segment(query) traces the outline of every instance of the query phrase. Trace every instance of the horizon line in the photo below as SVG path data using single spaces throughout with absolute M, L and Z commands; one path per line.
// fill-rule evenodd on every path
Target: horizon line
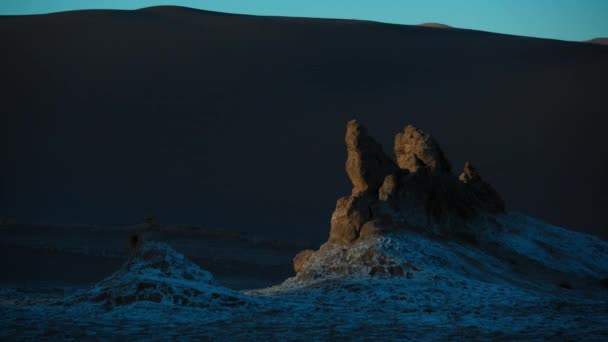
M 608 39 L 608 36 L 597 36 L 580 40 L 573 40 L 560 38 L 536 36 L 485 30 L 477 28 L 470 28 L 458 26 L 454 26 L 448 23 L 439 21 L 424 21 L 420 23 L 408 23 L 370 19 L 365 19 L 345 17 L 305 16 L 290 15 L 262 14 L 211 10 L 186 6 L 176 5 L 156 5 L 133 8 L 83 8 L 53 11 L 37 13 L 15 14 L 0 14 L 0 18 L 5 17 L 26 17 L 52 15 L 67 13 L 94 11 L 113 11 L 132 12 L 158 8 L 168 8 L 185 9 L 193 11 L 212 13 L 227 15 L 278 18 L 310 19 L 319 20 L 334 20 L 355 21 L 376 23 L 389 25 L 412 26 L 424 27 L 430 29 L 451 30 L 464 30 L 481 32 L 502 35 L 527 38 L 579 43 L 589 43 L 593 44 L 592 40 L 601 39 Z M 439 27 L 425 26 L 429 24 L 435 24 L 444 25 L 448 27 Z

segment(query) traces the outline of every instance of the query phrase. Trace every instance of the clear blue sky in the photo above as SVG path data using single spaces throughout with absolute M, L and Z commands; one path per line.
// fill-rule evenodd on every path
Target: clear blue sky
M 133 9 L 158 5 L 177 5 L 224 12 L 269 15 L 363 19 L 394 23 L 411 24 L 426 22 L 439 22 L 458 27 L 520 35 L 571 40 L 585 40 L 596 37 L 608 37 L 608 0 L 307 0 L 303 1 L 289 0 L 172 0 L 0 0 L 0 14 L 37 14 L 69 10 L 98 8 L 109 9 Z

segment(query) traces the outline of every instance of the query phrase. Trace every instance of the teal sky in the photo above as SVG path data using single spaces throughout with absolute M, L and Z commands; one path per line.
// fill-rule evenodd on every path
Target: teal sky
M 0 15 L 13 15 L 35 14 L 82 9 L 132 9 L 160 5 L 176 5 L 225 12 L 267 15 L 362 19 L 404 24 L 416 24 L 424 22 L 439 22 L 458 27 L 510 34 L 578 41 L 599 37 L 608 37 L 608 0 L 308 0 L 304 1 L 288 0 L 240 0 L 172 0 L 45 0 L 0 0 Z

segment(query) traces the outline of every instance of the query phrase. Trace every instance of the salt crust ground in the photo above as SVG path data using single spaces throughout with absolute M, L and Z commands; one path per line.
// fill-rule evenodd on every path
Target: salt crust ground
M 218 285 L 211 275 L 165 244 L 149 242 L 117 272 L 90 289 L 64 295 L 53 290 L 24 293 L 16 289 L 1 289 L 0 298 L 0 339 L 138 339 L 153 340 L 203 338 L 226 340 L 268 339 L 273 340 L 332 339 L 379 340 L 608 340 L 608 290 L 598 282 L 608 277 L 608 243 L 591 236 L 570 231 L 515 213 L 491 217 L 481 217 L 474 222 L 475 236 L 470 242 L 454 241 L 411 231 L 402 231 L 364 240 L 349 248 L 325 244 L 297 276 L 273 287 L 239 292 Z M 404 275 L 371 274 L 376 264 L 387 264 L 402 267 Z

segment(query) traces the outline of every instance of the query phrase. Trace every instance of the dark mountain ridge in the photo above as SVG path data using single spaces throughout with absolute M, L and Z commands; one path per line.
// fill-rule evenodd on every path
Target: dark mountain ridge
M 0 58 L 3 72 L 0 88 L 4 105 L 0 123 L 3 142 L 0 146 L 3 168 L 0 183 L 0 216 L 26 222 L 119 224 L 133 222 L 150 213 L 165 222 L 187 223 L 323 240 L 327 238 L 326 223 L 336 198 L 350 187 L 343 173 L 341 134 L 345 120 L 355 117 L 366 123 L 377 137 L 392 137 L 405 121 L 434 132 L 455 165 L 464 165 L 465 157 L 473 160 L 486 178 L 513 208 L 563 226 L 607 236 L 604 209 L 608 203 L 608 156 L 600 152 L 608 122 L 603 85 L 608 75 L 608 48 L 600 45 L 512 36 L 460 29 L 440 30 L 433 28 L 360 21 L 232 15 L 172 7 L 159 7 L 133 11 L 78 11 L 45 15 L 0 17 L 0 42 L 5 52 Z M 390 140 L 380 140 L 381 145 L 390 146 Z

